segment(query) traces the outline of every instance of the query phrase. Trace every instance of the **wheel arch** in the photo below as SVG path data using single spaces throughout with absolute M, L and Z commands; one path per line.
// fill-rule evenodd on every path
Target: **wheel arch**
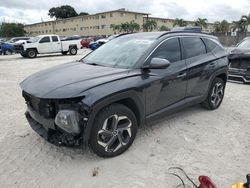
M 108 97 L 97 102 L 91 107 L 90 106 L 91 110 L 89 117 L 88 116 L 88 121 L 84 128 L 84 132 L 83 139 L 84 143 L 88 142 L 90 136 L 92 125 L 94 122 L 94 120 L 98 113 L 104 108 L 112 104 L 117 104 L 115 103 L 121 104 L 129 108 L 135 115 L 137 120 L 138 126 L 143 124 L 145 119 L 144 111 L 144 107 L 142 102 L 139 96 L 134 94 L 137 92 L 131 91 L 128 92 L 125 92 L 117 94 L 111 97 Z
M 25 53 L 29 50 L 35 50 L 37 54 L 38 53 L 39 53 L 36 47 L 32 48 L 27 48 Z

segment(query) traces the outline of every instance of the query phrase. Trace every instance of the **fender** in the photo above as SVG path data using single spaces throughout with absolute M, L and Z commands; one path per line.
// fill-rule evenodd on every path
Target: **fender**
M 144 108 L 145 110 L 143 103 L 138 95 L 136 91 L 135 91 L 129 90 L 131 91 L 127 91 L 111 96 L 106 96 L 100 100 L 94 103 L 90 108 L 90 115 L 89 115 L 87 123 L 84 128 L 83 138 L 83 142 L 86 143 L 87 143 L 90 137 L 90 136 L 92 125 L 94 122 L 94 120 L 99 111 L 110 104 L 118 102 L 122 100 L 129 99 L 133 100 L 133 101 L 136 105 L 138 109 L 139 115 L 139 120 L 138 124 L 141 125 L 144 123 L 145 119 L 145 115 Z
M 223 67 L 220 69 L 214 72 L 212 76 L 210 78 L 209 82 L 209 86 L 206 92 L 206 97 L 207 97 L 213 81 L 215 78 L 216 77 L 217 77 L 222 74 L 226 74 L 226 82 L 228 78 L 228 67 L 226 66 L 224 67 Z

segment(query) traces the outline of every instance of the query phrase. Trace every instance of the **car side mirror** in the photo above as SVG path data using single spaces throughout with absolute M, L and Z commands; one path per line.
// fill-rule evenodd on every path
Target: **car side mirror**
M 167 68 L 170 64 L 169 60 L 161 58 L 152 58 L 149 64 L 144 66 L 143 68 L 146 69 L 163 69 Z

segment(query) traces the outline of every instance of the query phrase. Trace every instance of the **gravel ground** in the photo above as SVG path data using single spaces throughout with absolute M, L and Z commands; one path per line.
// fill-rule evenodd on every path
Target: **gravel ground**
M 179 184 L 178 179 L 168 173 L 168 168 L 174 166 L 181 166 L 196 183 L 198 176 L 203 174 L 211 177 L 219 188 L 225 188 L 239 181 L 244 181 L 246 173 L 250 173 L 250 118 L 249 114 L 250 104 L 250 85 L 228 83 L 224 100 L 220 108 L 215 111 L 209 111 L 202 109 L 199 105 L 185 109 L 162 120 L 157 123 L 140 127 L 136 140 L 128 151 L 117 157 L 110 159 L 103 159 L 96 156 L 88 149 L 58 147 L 50 144 L 36 134 L 30 127 L 24 116 L 25 106 L 19 85 L 22 80 L 29 75 L 40 70 L 70 61 L 80 59 L 88 50 L 80 50 L 77 56 L 47 55 L 34 59 L 25 59 L 18 55 L 0 56 L 0 121 L 1 125 L 0 138 L 0 187 L 62 187 L 132 187 L 163 187 L 168 188 L 175 187 Z

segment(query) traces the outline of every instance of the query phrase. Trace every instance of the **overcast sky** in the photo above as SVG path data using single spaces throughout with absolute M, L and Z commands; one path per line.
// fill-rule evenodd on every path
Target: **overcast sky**
M 181 18 L 189 20 L 194 20 L 199 17 L 203 18 L 207 18 L 209 22 L 220 21 L 224 19 L 229 20 L 227 21 L 238 20 L 243 15 L 250 13 L 250 0 L 122 0 L 69 0 L 23 0 L 0 0 L 0 22 L 4 21 L 10 22 L 14 21 L 28 24 L 37 22 L 51 20 L 48 15 L 48 10 L 54 6 L 59 6 L 67 4 L 75 8 L 77 12 L 87 12 L 92 14 L 104 11 L 113 10 L 121 8 L 125 8 L 131 11 L 137 11 L 151 13 L 151 16 L 169 18 Z

